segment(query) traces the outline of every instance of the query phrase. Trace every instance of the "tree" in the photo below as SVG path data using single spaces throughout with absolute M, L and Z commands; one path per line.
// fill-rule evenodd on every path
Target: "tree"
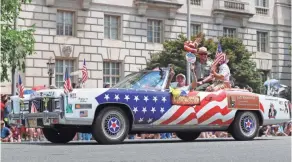
M 26 4 L 31 2 L 31 0 L 1 0 L 1 71 L 1 82 L 6 81 L 10 81 L 9 79 L 8 70 L 12 69 L 12 73 L 15 73 L 16 68 L 20 71 L 25 72 L 25 60 L 26 56 L 34 54 L 34 46 L 35 40 L 33 36 L 34 31 L 34 25 L 26 30 L 15 30 L 16 20 L 21 10 L 21 3 Z
M 223 37 L 218 39 L 221 43 L 222 49 L 227 55 L 229 59 L 229 63 L 228 64 L 230 68 L 232 77 L 235 78 L 235 84 L 241 87 L 245 87 L 248 85 L 253 88 L 254 92 L 259 92 L 262 84 L 260 73 L 256 68 L 255 62 L 251 60 L 252 53 L 248 52 L 248 51 L 245 47 L 240 39 L 234 38 Z M 173 64 L 176 73 L 182 73 L 186 74 L 186 60 L 183 54 L 186 53 L 183 46 L 184 42 L 187 40 L 185 36 L 179 35 L 178 39 L 165 41 L 163 44 L 163 50 L 160 52 L 152 54 L 150 59 L 147 65 L 147 69 L 152 69 L 158 66 L 165 67 L 169 64 Z M 211 54 L 210 58 L 214 59 L 217 48 L 218 43 L 211 39 L 206 40 L 204 36 L 203 37 L 202 42 L 200 46 L 205 46 Z M 194 40 L 198 36 L 194 36 L 190 39 Z

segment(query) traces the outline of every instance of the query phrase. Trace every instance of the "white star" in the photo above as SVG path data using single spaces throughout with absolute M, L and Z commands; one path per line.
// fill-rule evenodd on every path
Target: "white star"
M 144 106 L 142 111 L 144 112 L 144 114 L 147 112 L 146 107 L 145 108 Z
M 138 111 L 137 107 L 134 107 L 133 111 L 136 113 Z
M 152 107 L 151 111 L 154 113 L 156 111 L 155 108 L 156 107 Z
M 139 123 L 142 122 L 143 122 L 143 118 L 140 118 L 138 121 Z
M 120 98 L 119 99 L 119 94 L 117 95 L 115 95 L 115 100 L 117 100 L 117 102 Z
M 149 123 L 152 122 L 153 119 L 151 118 L 149 118 L 147 122 Z
M 156 96 L 153 96 L 153 100 L 156 104 L 157 98 Z
M 116 128 L 119 128 L 119 125 L 117 125 L 117 119 L 115 122 L 111 121 L 111 125 L 110 128 L 113 128 L 114 131 L 116 131 Z
M 135 96 L 134 100 L 137 102 L 139 100 L 138 96 Z
M 148 102 L 147 101 L 149 100 L 148 97 L 149 96 L 144 96 L 144 101 Z
M 125 95 L 125 98 L 124 99 L 128 101 L 130 99 L 129 96 L 130 95 Z
M 109 94 L 105 94 L 104 100 L 105 98 L 108 102 L 108 99 L 110 99 Z
M 164 111 L 164 107 L 161 107 L 160 112 L 163 113 Z
M 164 97 L 162 97 L 162 101 L 165 103 L 166 102 L 166 98 Z

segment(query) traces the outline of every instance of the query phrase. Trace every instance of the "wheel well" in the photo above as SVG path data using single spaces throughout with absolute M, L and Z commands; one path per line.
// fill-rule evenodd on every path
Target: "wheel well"
M 128 117 L 130 125 L 130 130 L 132 129 L 133 121 L 133 115 L 131 109 L 129 108 L 130 107 L 124 104 L 114 103 L 108 103 L 106 104 L 102 104 L 97 107 L 95 111 L 94 118 L 93 122 L 94 122 L 98 114 L 104 109 L 110 106 L 120 107 L 126 114 Z
M 254 112 L 256 114 L 259 120 L 259 126 L 262 126 L 263 124 L 263 117 L 260 112 L 261 111 L 251 111 Z M 245 110 L 238 110 L 235 115 L 235 116 L 240 112 L 247 111 Z

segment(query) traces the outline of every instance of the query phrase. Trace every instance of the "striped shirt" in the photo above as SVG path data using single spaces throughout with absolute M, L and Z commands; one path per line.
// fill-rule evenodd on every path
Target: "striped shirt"
M 230 77 L 231 73 L 230 75 L 230 70 L 227 64 L 225 63 L 219 66 L 219 74 L 223 75 L 224 77 L 224 81 L 230 81 Z

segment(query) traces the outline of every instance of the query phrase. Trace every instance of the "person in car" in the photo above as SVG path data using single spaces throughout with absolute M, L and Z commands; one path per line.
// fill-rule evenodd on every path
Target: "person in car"
M 231 75 L 230 70 L 228 64 L 227 66 L 228 60 L 226 57 L 227 57 L 225 53 L 222 53 L 215 56 L 215 59 L 212 65 L 211 69 L 211 73 L 209 77 L 198 83 L 199 85 L 211 81 L 209 80 L 214 80 L 212 85 L 211 85 L 205 90 L 210 92 L 212 91 L 215 91 L 226 88 L 230 87 L 230 77 Z
M 176 82 L 172 83 L 171 82 L 174 76 L 175 76 L 175 71 L 174 73 L 173 67 L 171 67 L 170 72 L 170 73 L 166 87 L 166 89 L 169 89 L 170 85 L 173 88 L 178 88 L 184 91 L 189 91 L 194 90 L 197 86 L 197 79 L 196 75 L 195 64 L 192 64 L 191 66 L 191 70 L 193 74 L 193 80 L 191 85 L 190 86 L 186 84 L 186 78 L 184 74 L 180 73 L 176 75 Z

